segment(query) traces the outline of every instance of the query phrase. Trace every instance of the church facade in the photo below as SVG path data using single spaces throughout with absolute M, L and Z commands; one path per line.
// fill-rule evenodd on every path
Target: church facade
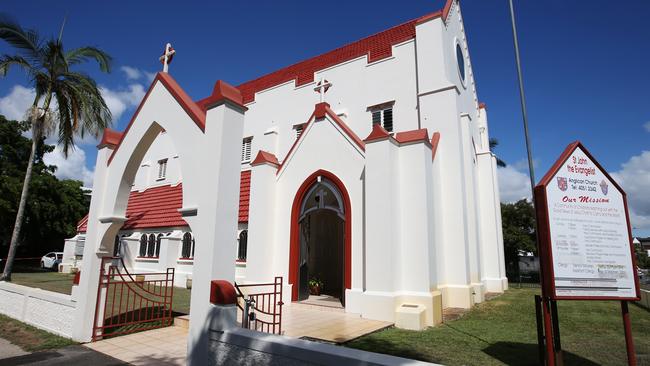
M 207 113 L 217 94 L 238 93 L 244 110 L 237 237 L 231 237 L 238 254 L 232 261 L 238 283 L 269 282 L 275 276 L 285 277 L 284 301 L 287 305 L 310 298 L 310 285 L 319 284 L 323 294 L 350 312 L 368 318 L 395 322 L 397 309 L 404 304 L 423 306 L 427 326 L 440 322 L 443 307 L 469 308 L 483 301 L 486 294 L 507 290 L 495 156 L 490 150 L 486 107 L 478 99 L 459 2 L 448 0 L 443 9 L 231 88 L 218 82 L 212 96 L 192 102 L 166 73 L 158 74 L 131 124 L 142 108 L 156 109 L 158 89 L 167 89 L 177 104 L 191 116 Z M 176 285 L 183 286 L 192 277 L 195 248 L 212 245 L 193 233 L 185 219 L 190 210 L 183 200 L 183 177 L 202 175 L 201 160 L 182 166 L 183 153 L 166 128 L 161 129 L 143 156 L 132 181 L 125 221 L 116 234 L 112 253 L 119 255 L 137 272 L 176 268 Z M 132 125 L 123 133 L 107 131 L 100 146 L 119 147 Z M 87 225 L 83 219 L 78 228 L 82 239 Z M 193 195 L 211 195 L 209 187 Z

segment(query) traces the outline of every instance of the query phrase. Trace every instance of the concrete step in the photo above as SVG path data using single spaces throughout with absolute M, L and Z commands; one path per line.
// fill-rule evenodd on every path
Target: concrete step
M 187 329 L 189 329 L 189 315 L 184 315 L 182 316 L 174 317 L 173 326 L 182 328 Z
M 342 307 L 336 307 L 321 305 L 309 304 L 302 302 L 293 302 L 289 305 L 292 309 L 307 310 L 312 310 L 328 312 L 334 312 L 345 313 L 345 309 Z

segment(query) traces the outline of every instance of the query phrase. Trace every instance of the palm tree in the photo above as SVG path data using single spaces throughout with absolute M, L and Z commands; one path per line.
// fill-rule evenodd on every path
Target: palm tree
M 494 151 L 498 145 L 499 143 L 498 139 L 494 138 L 490 138 L 489 141 L 489 145 L 490 149 L 494 154 Z M 501 159 L 495 154 L 496 162 L 498 167 L 505 167 L 507 166 L 506 162 Z
M 111 123 L 112 116 L 94 80 L 84 73 L 72 71 L 71 67 L 87 61 L 96 61 L 103 72 L 110 72 L 111 57 L 100 49 L 93 47 L 81 47 L 66 52 L 61 41 L 62 29 L 58 39 L 43 40 L 35 30 L 24 29 L 5 14 L 0 14 L 0 38 L 15 48 L 17 54 L 0 56 L 0 76 L 5 76 L 11 67 L 21 68 L 28 76 L 35 92 L 35 98 L 31 107 L 26 114 L 26 119 L 31 123 L 32 137 L 32 146 L 25 176 L 14 228 L 11 239 L 7 262 L 0 280 L 10 281 L 13 264 L 20 235 L 29 188 L 35 153 L 42 140 L 51 132 L 57 131 L 59 144 L 65 156 L 74 148 L 74 138 L 89 133 L 96 136 Z

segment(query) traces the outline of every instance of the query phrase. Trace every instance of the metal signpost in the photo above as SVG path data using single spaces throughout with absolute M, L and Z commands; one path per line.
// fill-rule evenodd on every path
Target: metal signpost
M 542 329 L 539 312 L 543 313 L 544 335 L 537 338 L 545 341 L 545 358 L 547 366 L 562 362 L 556 300 L 621 300 L 621 305 L 629 365 L 636 365 L 636 361 L 627 302 L 639 300 L 640 294 L 625 192 L 609 175 L 579 141 L 569 145 L 533 191 L 537 215 L 538 245 L 542 283 L 542 298 L 537 297 L 538 319 L 538 332 Z

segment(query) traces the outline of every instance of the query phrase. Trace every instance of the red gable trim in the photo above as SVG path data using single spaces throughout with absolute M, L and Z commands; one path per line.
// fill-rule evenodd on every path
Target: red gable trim
M 435 158 L 436 154 L 439 144 L 441 134 L 439 132 L 435 132 L 432 137 L 431 139 L 432 153 L 432 162 Z
M 426 128 L 422 129 L 408 131 L 400 132 L 395 135 L 395 140 L 401 144 L 405 144 L 424 141 L 429 144 L 428 132 Z
M 279 164 L 277 157 L 273 154 L 265 151 L 260 150 L 257 155 L 256 157 L 251 164 L 251 166 L 255 166 L 264 164 L 268 163 L 269 164 L 275 165 L 276 167 L 280 165 Z
M 318 119 L 322 119 L 327 115 L 347 134 L 362 151 L 365 151 L 365 144 L 347 125 L 344 121 L 339 118 L 331 109 L 328 103 L 323 102 L 315 105 L 315 110 L 304 125 L 304 132 L 296 139 L 280 165 L 276 174 L 280 172 L 287 160 L 295 149 L 299 141 L 303 139 L 306 134 L 307 129 L 311 123 Z
M 111 165 L 110 164 L 121 143 L 147 100 L 154 87 L 158 81 L 166 88 L 201 130 L 204 131 L 205 123 L 205 112 L 196 104 L 192 100 L 169 74 L 163 72 L 159 72 L 150 86 L 145 96 L 141 102 L 122 135 L 115 149 L 109 159 L 107 165 Z
M 380 141 L 388 139 L 391 137 L 389 133 L 383 128 L 380 123 L 375 123 L 371 132 L 367 138 L 364 141 L 366 144 L 372 142 Z
M 109 147 L 114 148 L 118 145 L 122 137 L 123 133 L 107 128 L 105 128 L 100 142 L 97 146 L 98 150 L 104 147 Z
M 201 108 L 204 111 L 221 101 L 225 100 L 233 103 L 244 110 L 247 110 L 243 103 L 243 99 L 240 90 L 229 84 L 219 79 L 215 84 L 212 94 L 210 97 L 203 99 L 197 102 L 197 103 Z

